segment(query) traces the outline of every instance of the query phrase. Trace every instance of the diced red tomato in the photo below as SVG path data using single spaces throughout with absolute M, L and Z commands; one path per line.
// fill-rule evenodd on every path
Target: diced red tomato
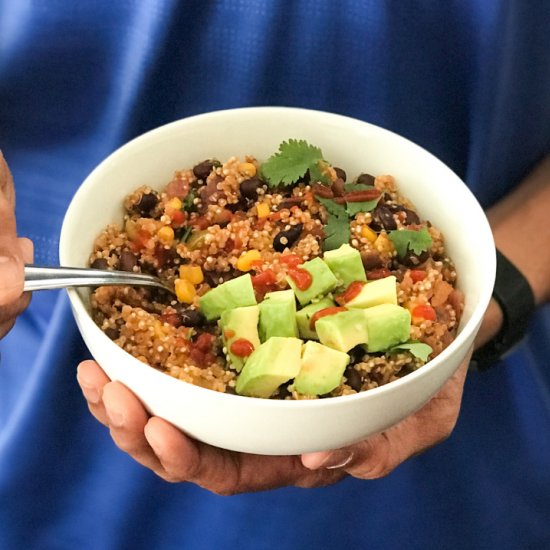
M 204 230 L 208 228 L 210 224 L 210 221 L 203 216 L 200 216 L 190 221 L 192 225 L 200 230 Z
M 191 347 L 189 351 L 189 356 L 190 358 L 198 367 L 203 368 L 206 366 L 206 354 L 202 352 L 202 351 L 195 347 Z
M 252 277 L 252 284 L 255 289 L 261 289 L 261 288 L 274 286 L 276 283 L 276 277 L 273 271 L 269 269 L 263 271 Z
M 290 267 L 290 268 L 294 268 L 303 263 L 303 262 L 302 258 L 296 254 L 285 254 L 287 255 L 282 255 L 280 258 L 280 262 Z
M 299 268 L 292 268 L 288 270 L 288 274 L 294 282 L 299 290 L 307 290 L 311 286 L 313 279 L 311 274 L 307 270 Z
M 184 223 L 186 219 L 186 215 L 183 211 L 179 210 L 175 210 L 170 213 L 170 216 L 172 221 L 171 225 L 174 227 L 181 227 Z
M 212 334 L 205 332 L 200 334 L 194 343 L 194 347 L 204 353 L 208 353 L 210 351 L 215 338 Z
M 177 327 L 181 325 L 181 318 L 177 313 L 173 312 L 167 312 L 169 313 L 164 313 L 160 315 L 160 319 L 161 321 L 169 324 L 175 327 Z
M 239 338 L 232 343 L 230 347 L 230 352 L 239 357 L 247 357 L 253 353 L 254 349 L 254 345 L 248 340 L 243 338 Z
M 413 318 L 421 318 L 426 320 L 435 321 L 436 319 L 436 312 L 434 308 L 428 304 L 421 304 L 412 309 L 412 314 Z
M 143 229 L 139 229 L 136 233 L 130 244 L 130 248 L 135 252 L 139 252 L 145 248 L 147 243 L 151 238 L 151 234 L 147 231 Z
M 358 295 L 359 295 L 362 289 L 366 283 L 362 281 L 353 281 L 347 288 L 344 293 L 340 294 L 335 297 L 335 301 L 339 304 L 343 305 L 349 302 Z
M 426 276 L 426 271 L 422 270 L 411 270 L 410 272 L 410 276 L 413 282 L 415 283 L 424 280 Z
M 314 331 L 315 324 L 320 318 L 331 315 L 348 310 L 348 308 L 341 306 L 334 306 L 322 309 L 314 313 L 310 320 L 310 328 Z

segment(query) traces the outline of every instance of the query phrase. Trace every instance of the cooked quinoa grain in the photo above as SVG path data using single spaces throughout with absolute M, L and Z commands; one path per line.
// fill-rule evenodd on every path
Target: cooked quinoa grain
M 89 262 L 92 267 L 155 274 L 175 289 L 175 294 L 144 288 L 103 286 L 95 290 L 91 297 L 93 317 L 98 326 L 119 346 L 138 359 L 175 378 L 220 392 L 235 393 L 237 373 L 228 362 L 217 322 L 207 322 L 199 307 L 200 298 L 218 285 L 249 272 L 258 302 L 268 292 L 290 288 L 286 277 L 297 265 L 323 255 L 327 226 L 331 215 L 324 200 L 340 204 L 355 191 L 376 194 L 377 202 L 371 209 L 354 213 L 349 220 L 349 244 L 359 251 L 367 279 L 374 280 L 392 275 L 396 277 L 397 303 L 411 313 L 410 340 L 422 342 L 432 347 L 431 359 L 442 352 L 455 338 L 463 306 L 463 296 L 456 287 L 457 276 L 452 260 L 447 256 L 441 232 L 416 212 L 413 204 L 400 194 L 397 183 L 391 175 L 362 174 L 347 184 L 344 170 L 328 166 L 323 169 L 328 182 L 312 182 L 307 176 L 293 186 L 272 188 L 263 180 L 260 162 L 252 156 L 232 157 L 222 163 L 216 159 L 206 159 L 189 168 L 177 171 L 161 190 L 145 185 L 139 186 L 124 199 L 125 214 L 120 225 L 110 225 L 97 237 Z M 348 395 L 384 385 L 420 368 L 425 363 L 409 351 L 368 353 L 359 346 L 349 351 L 351 359 L 340 384 L 328 396 Z M 425 231 L 431 242 L 429 248 L 420 252 L 409 249 L 400 256 L 391 236 L 393 231 Z M 310 399 L 314 397 L 297 393 L 292 380 L 279 388 L 271 397 L 277 399 Z

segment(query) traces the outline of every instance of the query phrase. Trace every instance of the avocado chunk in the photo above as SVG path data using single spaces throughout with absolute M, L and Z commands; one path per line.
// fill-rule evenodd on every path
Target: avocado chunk
M 257 304 L 252 283 L 250 274 L 246 274 L 226 282 L 212 289 L 200 298 L 200 307 L 207 320 L 211 321 L 220 317 L 223 311 L 240 307 L 255 305 Z
M 319 340 L 316 330 L 310 328 L 310 322 L 313 315 L 318 311 L 330 307 L 334 307 L 336 304 L 329 298 L 324 298 L 319 301 L 310 304 L 295 313 L 300 337 L 304 339 L 315 340 Z
M 365 310 L 359 309 L 349 309 L 351 310 L 341 312 L 321 318 L 314 324 L 321 343 L 331 348 L 344 352 L 348 351 L 357 345 L 367 343 L 367 331 L 365 319 Z
M 296 318 L 296 300 L 293 290 L 287 290 L 267 293 L 264 300 L 259 305 L 260 311 L 259 332 L 261 341 L 264 342 L 270 338 L 275 336 L 286 337 L 298 337 L 298 328 Z
M 323 395 L 330 392 L 342 383 L 343 375 L 345 369 L 350 360 L 349 354 L 335 350 L 316 342 L 309 341 L 304 344 L 300 371 L 295 379 L 294 388 L 300 393 L 306 395 Z
M 339 286 L 346 287 L 354 281 L 361 281 L 366 282 L 367 280 L 360 253 L 359 251 L 348 244 L 343 244 L 337 249 L 324 252 L 323 259 L 339 281 Z
M 234 354 L 231 350 L 231 346 L 235 341 L 243 339 L 251 343 L 255 350 L 260 346 L 260 341 L 258 331 L 258 324 L 260 309 L 258 305 L 253 306 L 241 307 L 223 311 L 221 317 L 218 323 L 221 330 L 224 346 L 227 350 L 227 357 L 232 367 L 239 373 L 248 357 L 242 357 Z
M 253 397 L 268 398 L 275 392 L 280 385 L 296 377 L 301 367 L 302 340 L 296 338 L 272 337 L 254 351 L 245 364 L 237 380 L 236 391 L 239 395 L 244 395 Z
M 368 339 L 365 348 L 368 352 L 376 352 L 385 351 L 396 345 L 407 341 L 410 336 L 410 328 L 411 316 L 409 311 L 402 307 L 392 304 L 382 304 L 362 310 L 365 316 Z
M 374 280 L 364 285 L 359 294 L 354 298 L 345 304 L 348 308 L 368 308 L 382 304 L 397 304 L 397 292 L 396 277 L 392 275 L 378 280 Z
M 301 265 L 300 268 L 309 272 L 312 277 L 311 285 L 307 289 L 303 290 L 298 289 L 295 283 L 290 276 L 286 278 L 288 282 L 302 306 L 308 304 L 315 298 L 326 294 L 335 288 L 338 284 L 338 280 L 327 265 L 322 259 L 317 257 Z

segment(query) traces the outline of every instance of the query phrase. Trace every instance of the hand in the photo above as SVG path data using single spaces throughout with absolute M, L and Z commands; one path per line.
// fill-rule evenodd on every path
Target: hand
M 29 239 L 17 237 L 14 209 L 15 203 L 15 194 L 12 176 L 1 152 L 0 153 L 0 339 L 4 337 L 14 325 L 16 317 L 28 306 L 30 299 L 30 293 L 22 294 L 24 278 L 23 269 L 25 263 L 33 263 L 33 244 Z
M 270 489 L 286 486 L 315 487 L 331 484 L 348 475 L 363 479 L 373 479 L 387 475 L 401 463 L 442 441 L 449 436 L 457 420 L 470 354 L 454 375 L 434 397 L 420 410 L 386 431 L 344 449 L 293 456 L 264 456 L 226 451 L 191 439 L 163 419 L 150 416 L 133 393 L 119 382 L 111 382 L 95 361 L 85 361 L 79 365 L 77 377 L 91 412 L 100 422 L 109 428 L 112 438 L 120 449 L 167 481 L 174 482 L 190 481 L 217 494 L 226 495 Z

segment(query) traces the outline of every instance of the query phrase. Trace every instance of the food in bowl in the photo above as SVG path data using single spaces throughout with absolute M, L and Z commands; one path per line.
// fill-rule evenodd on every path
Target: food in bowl
M 463 295 L 456 287 L 457 275 L 440 231 L 418 213 L 411 202 L 399 192 L 398 184 L 391 175 L 360 174 L 349 180 L 344 170 L 329 163 L 318 148 L 302 140 L 289 140 L 281 144 L 278 152 L 262 163 L 253 156 L 201 160 L 191 168 L 177 171 L 161 192 L 143 184 L 125 198 L 124 225 L 109 225 L 97 239 L 90 260 L 90 266 L 153 273 L 173 287 L 176 295 L 152 289 L 108 286 L 97 288 L 90 297 L 94 320 L 109 337 L 134 357 L 176 378 L 217 391 L 256 397 L 293 400 L 348 395 L 375 388 L 411 373 L 442 352 L 455 338 L 463 307 Z

